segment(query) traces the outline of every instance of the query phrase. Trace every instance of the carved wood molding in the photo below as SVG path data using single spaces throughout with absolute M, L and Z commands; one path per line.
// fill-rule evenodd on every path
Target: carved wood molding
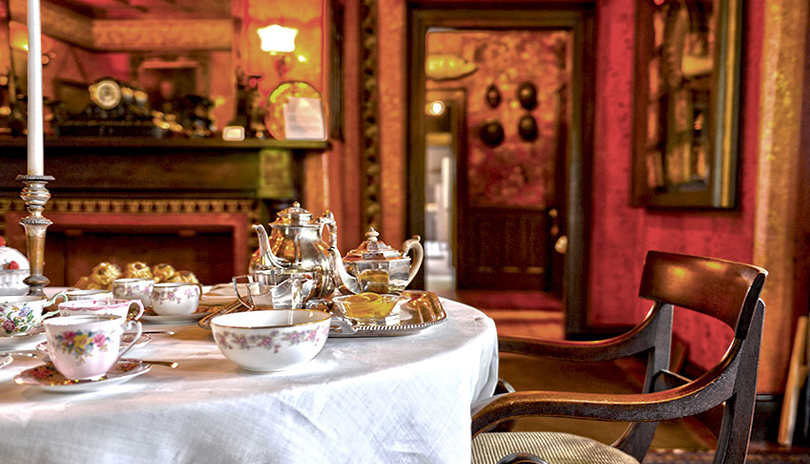
M 232 45 L 233 19 L 177 19 L 155 20 L 109 20 L 88 18 L 65 8 L 44 2 L 41 7 L 42 33 L 51 37 L 92 50 L 117 51 L 154 49 L 163 50 L 193 49 L 202 50 L 230 50 Z M 27 24 L 27 0 L 12 0 L 10 7 L 12 20 Z
M 68 198 L 49 201 L 44 214 L 47 218 L 48 212 L 100 214 L 108 213 L 147 214 L 174 213 L 179 214 L 217 214 L 221 213 L 240 214 L 246 214 L 250 223 L 257 223 L 261 217 L 261 209 L 258 200 L 233 200 L 229 199 L 219 200 L 183 199 L 154 200 L 150 199 L 135 200 Z M 25 212 L 25 205 L 21 199 L 0 199 L 0 235 L 5 235 L 7 226 L 5 219 L 6 212 Z
M 361 139 L 361 159 L 364 181 L 361 195 L 362 211 L 361 218 L 364 228 L 372 227 L 379 228 L 381 223 L 382 211 L 380 194 L 381 190 L 381 163 L 379 150 L 380 142 L 379 113 L 379 85 L 377 64 L 378 60 L 377 15 L 377 0 L 362 0 L 360 4 L 359 19 L 360 31 L 359 36 L 360 47 L 361 105 L 360 109 L 362 134 Z
M 231 19 L 219 20 L 205 20 L 201 19 L 187 20 L 174 19 L 161 21 L 123 20 L 93 20 L 93 32 L 94 48 L 110 51 L 155 49 L 166 50 L 229 50 L 232 44 L 233 24 Z

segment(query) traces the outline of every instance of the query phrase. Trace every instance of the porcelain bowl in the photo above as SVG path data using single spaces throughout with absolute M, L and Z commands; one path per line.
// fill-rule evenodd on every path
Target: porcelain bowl
M 330 313 L 314 310 L 261 310 L 227 314 L 213 318 L 211 324 L 214 339 L 221 352 L 230 360 L 245 370 L 263 372 L 286 369 L 314 358 L 322 349 L 328 336 L 331 319 Z
M 28 285 L 24 281 L 30 274 L 29 269 L 16 269 L 12 270 L 4 269 L 0 269 L 0 296 L 26 296 L 30 289 Z

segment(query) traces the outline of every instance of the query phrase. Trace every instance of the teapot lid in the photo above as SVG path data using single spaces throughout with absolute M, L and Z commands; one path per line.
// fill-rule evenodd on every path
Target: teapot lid
M 295 201 L 292 206 L 277 213 L 277 220 L 270 224 L 272 225 L 313 225 L 312 220 L 312 213 L 301 207 L 299 202 Z
M 366 233 L 367 240 L 361 243 L 359 247 L 349 252 L 343 260 L 348 261 L 375 260 L 385 261 L 404 258 L 398 250 L 394 249 L 378 239 L 379 233 L 371 226 Z

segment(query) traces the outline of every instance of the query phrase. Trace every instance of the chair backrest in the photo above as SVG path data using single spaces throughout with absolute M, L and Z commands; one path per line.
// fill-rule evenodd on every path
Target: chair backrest
M 722 260 L 654 251 L 649 251 L 646 258 L 639 293 L 640 297 L 698 311 L 721 320 L 735 330 L 735 337 L 745 339 L 756 301 L 759 297 L 767 272 L 763 269 L 751 265 Z
M 673 306 L 705 314 L 723 322 L 734 330 L 734 336 L 728 349 L 720 361 L 698 378 L 690 380 L 654 365 L 652 359 L 648 364 L 648 385 L 644 388 L 656 391 L 670 390 L 662 403 L 662 407 L 673 407 L 672 417 L 696 415 L 722 405 L 723 413 L 719 431 L 714 463 L 743 462 L 747 451 L 752 423 L 764 312 L 764 305 L 759 298 L 767 274 L 766 270 L 752 265 L 717 259 L 654 251 L 649 251 L 646 258 L 638 296 L 655 301 L 651 314 L 661 317 L 671 326 Z M 631 440 L 615 445 L 637 456 L 649 446 L 650 435 L 634 445 Z M 681 396 L 689 400 L 670 402 L 666 400 Z M 669 356 L 669 346 L 659 350 Z
M 641 461 L 650 447 L 658 422 L 694 416 L 718 418 L 716 426 L 709 426 L 718 436 L 714 464 L 741 463 L 745 461 L 752 426 L 764 309 L 760 296 L 767 272 L 759 267 L 725 260 L 654 251 L 646 255 L 638 296 L 654 301 L 652 308 L 643 321 L 627 332 L 609 339 L 592 341 L 544 340 L 499 336 L 499 351 L 564 359 L 571 361 L 603 361 L 647 354 L 647 370 L 642 393 L 600 393 L 525 391 L 494 396 L 492 400 L 474 410 L 472 428 L 474 436 L 504 421 L 532 415 L 584 418 L 625 422 L 629 424 L 624 434 L 611 445 Z M 670 358 L 675 307 L 719 320 L 733 330 L 734 335 L 722 358 L 705 372 L 692 380 L 670 370 Z M 713 414 L 722 409 L 722 415 Z

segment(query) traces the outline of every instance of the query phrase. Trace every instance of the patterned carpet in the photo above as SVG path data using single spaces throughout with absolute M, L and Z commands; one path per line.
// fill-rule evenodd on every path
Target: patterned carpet
M 713 457 L 713 452 L 709 451 L 662 450 L 651 450 L 644 459 L 643 464 L 653 463 L 672 464 L 711 464 Z M 798 463 L 806 463 L 810 464 L 810 454 L 806 453 L 792 453 L 785 451 L 761 450 L 750 450 L 746 459 L 747 463 L 789 464 Z

